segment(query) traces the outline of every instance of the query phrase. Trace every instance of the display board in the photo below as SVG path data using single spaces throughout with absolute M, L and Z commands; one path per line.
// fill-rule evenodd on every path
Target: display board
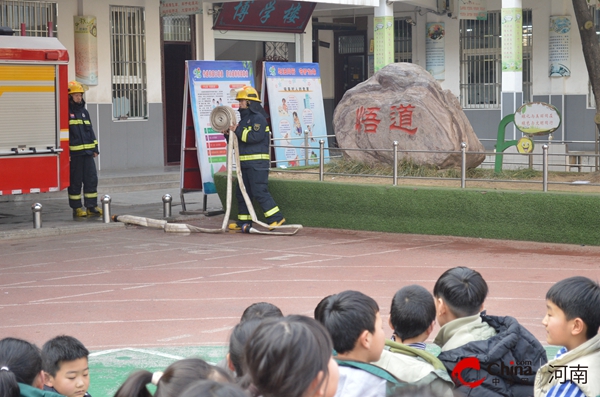
M 319 64 L 311 63 L 265 62 L 263 68 L 266 85 L 271 128 L 273 134 L 277 167 L 284 168 L 302 165 L 318 165 L 319 145 L 319 140 L 323 139 L 327 148 L 327 131 L 326 127 Z M 326 148 L 324 155 L 326 160 L 330 157 Z M 305 130 L 307 137 L 305 140 Z

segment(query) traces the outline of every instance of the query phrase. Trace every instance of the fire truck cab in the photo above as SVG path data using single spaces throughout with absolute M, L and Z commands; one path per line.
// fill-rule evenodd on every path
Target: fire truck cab
M 23 194 L 58 191 L 67 188 L 69 184 L 69 136 L 68 113 L 68 54 L 66 49 L 56 38 L 0 36 L 0 195 Z

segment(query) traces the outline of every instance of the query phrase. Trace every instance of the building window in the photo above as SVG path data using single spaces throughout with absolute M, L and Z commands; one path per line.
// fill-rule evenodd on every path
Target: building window
M 501 91 L 502 79 L 501 58 L 502 54 L 501 39 L 501 11 L 488 11 L 487 20 L 460 20 L 460 29 L 461 61 L 460 70 L 461 104 L 463 108 L 475 109 L 482 108 L 499 108 L 501 104 Z M 532 38 L 532 11 L 523 9 L 523 101 L 528 103 L 531 99 L 531 64 L 533 43 Z
M 164 16 L 162 20 L 163 20 L 163 41 L 186 42 L 191 42 L 191 27 L 190 18 L 187 14 L 183 16 Z
M 394 62 L 405 62 L 412 63 L 412 25 L 407 22 L 407 18 L 397 18 L 394 22 Z
M 144 7 L 110 6 L 111 52 L 111 75 L 112 81 L 113 119 L 148 119 L 147 99 L 146 54 L 145 31 L 145 16 Z
M 33 1 L 10 1 L 0 0 L 0 26 L 10 27 L 14 31 L 16 36 L 21 36 L 21 24 L 25 23 L 25 36 L 47 37 L 51 36 L 56 37 L 58 33 L 56 24 L 57 18 L 57 2 Z

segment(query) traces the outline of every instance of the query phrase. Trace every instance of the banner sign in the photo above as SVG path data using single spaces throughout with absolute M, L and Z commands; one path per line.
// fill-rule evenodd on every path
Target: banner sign
M 523 33 L 522 26 L 522 8 L 503 8 L 501 11 L 502 55 L 502 72 L 522 72 L 522 37 Z
M 523 105 L 514 113 L 514 123 L 517 128 L 524 133 L 530 135 L 545 135 L 554 131 L 560 127 L 561 121 L 561 117 L 557 108 L 551 104 L 540 102 L 531 102 Z
M 232 2 L 226 2 L 222 4 L 222 7 L 213 26 L 213 30 L 234 30 L 289 33 L 303 33 L 317 3 L 311 2 L 250 0 L 252 1 Z
M 198 14 L 202 12 L 202 0 L 160 0 L 160 16 L 181 15 L 187 15 Z
M 459 19 L 482 20 L 487 20 L 487 0 L 454 0 L 459 2 L 458 17 Z
M 570 41 L 571 21 L 569 16 L 551 16 L 550 19 L 549 44 L 549 77 L 567 77 L 571 75 L 570 68 Z
M 381 17 L 374 17 L 374 71 L 377 72 L 386 66 L 394 62 L 394 16 L 383 16 Z
M 253 85 L 253 79 L 254 73 L 251 61 L 195 61 L 187 60 L 186 65 L 186 73 L 191 101 L 191 107 L 196 135 L 197 152 L 203 185 L 204 194 L 216 193 L 213 175 L 217 172 L 226 171 L 227 151 L 227 143 L 223 134 L 212 129 L 210 121 L 210 114 L 213 108 L 222 105 L 229 106 L 237 110 L 239 105 L 235 98 L 238 89 L 247 85 Z
M 84 84 L 91 86 L 98 85 L 98 62 L 97 39 L 97 21 L 95 16 L 74 16 L 74 32 L 75 64 L 76 80 Z
M 319 140 L 323 139 L 327 148 L 327 135 L 319 65 L 318 63 L 297 63 L 265 62 L 264 66 L 266 85 L 268 95 L 271 124 L 275 146 L 275 155 L 278 167 L 283 168 L 302 165 L 316 165 L 319 161 Z M 306 131 L 309 149 L 305 149 L 304 131 Z M 326 148 L 324 155 L 326 160 L 329 156 Z
M 437 80 L 445 80 L 445 28 L 443 22 L 426 23 L 426 70 Z

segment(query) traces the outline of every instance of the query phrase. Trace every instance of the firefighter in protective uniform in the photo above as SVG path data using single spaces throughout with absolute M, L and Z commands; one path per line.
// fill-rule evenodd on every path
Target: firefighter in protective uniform
M 260 103 L 257 91 L 252 86 L 245 86 L 237 94 L 235 99 L 239 101 L 240 122 L 235 126 L 234 131 L 238 139 L 239 155 L 244 185 L 251 200 L 255 198 L 263 210 L 268 224 L 273 228 L 282 224 L 286 221 L 268 189 L 268 179 L 270 163 L 270 129 L 266 119 L 267 115 Z M 252 224 L 252 219 L 239 186 L 235 189 L 239 209 L 237 222 L 229 225 L 229 230 L 240 230 L 243 224 Z M 228 132 L 224 132 L 227 137 Z
M 70 185 L 68 189 L 69 204 L 73 211 L 73 215 L 77 217 L 99 216 L 103 213 L 97 204 L 97 188 L 98 180 L 96 166 L 94 159 L 99 153 L 97 140 L 93 130 L 89 114 L 85 106 L 85 102 L 83 98 L 84 88 L 82 84 L 76 81 L 70 81 L 68 85 L 69 101 L 69 137 L 70 159 Z M 82 204 L 82 183 L 83 185 L 83 207 Z

